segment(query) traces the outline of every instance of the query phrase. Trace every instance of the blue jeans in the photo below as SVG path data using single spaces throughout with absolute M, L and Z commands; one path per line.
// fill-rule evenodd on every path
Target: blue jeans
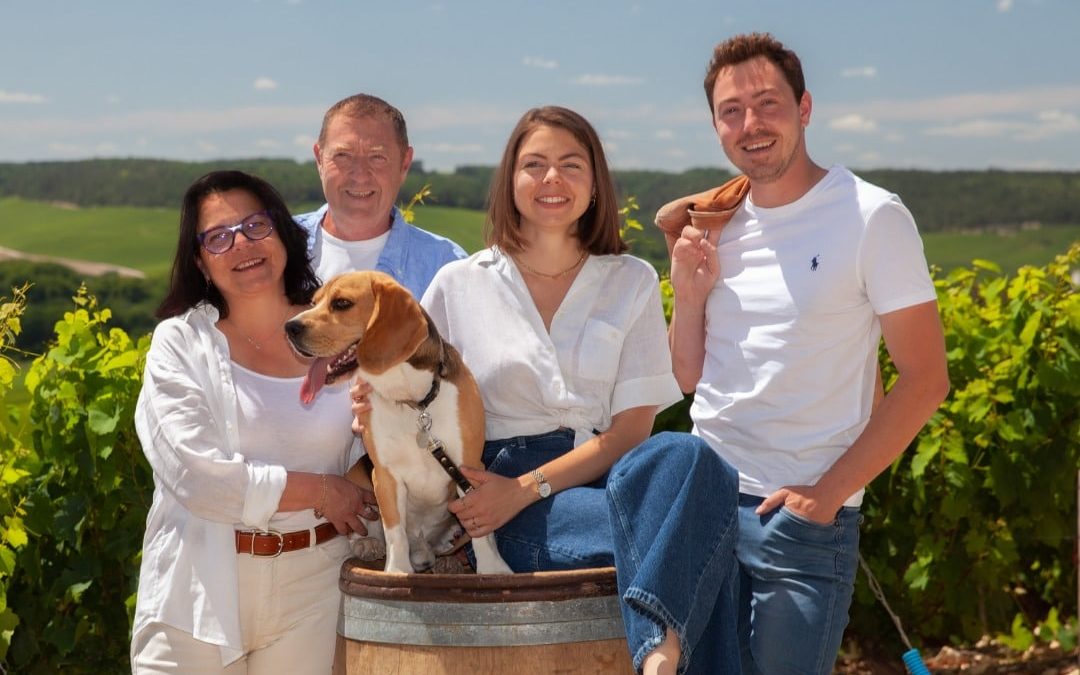
M 615 565 L 621 609 L 633 664 L 639 671 L 644 657 L 662 641 L 669 626 L 679 637 L 682 648 L 681 673 L 735 673 L 740 670 L 737 631 L 737 562 L 734 556 L 737 528 L 737 474 L 701 440 L 688 434 L 665 433 L 654 436 L 622 457 L 605 476 L 589 484 L 564 490 L 529 506 L 496 532 L 496 541 L 505 561 L 516 571 L 525 572 Z M 574 432 L 561 430 L 542 435 L 486 442 L 483 460 L 491 472 L 515 478 L 572 449 Z
M 831 673 L 847 622 L 858 563 L 859 525 L 862 517 L 856 507 L 842 507 L 832 523 L 823 525 L 802 518 L 783 507 L 761 516 L 754 511 L 764 499 L 742 493 L 739 498 L 739 533 L 736 553 L 740 565 L 739 602 L 739 635 L 744 675 L 775 674 Z

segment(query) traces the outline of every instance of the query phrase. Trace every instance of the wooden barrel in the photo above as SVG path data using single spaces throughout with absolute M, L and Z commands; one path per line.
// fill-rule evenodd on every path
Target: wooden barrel
M 633 673 L 618 603 L 614 568 L 506 575 L 442 574 L 389 574 L 364 568 L 356 559 L 343 564 L 340 585 L 344 595 L 339 623 L 334 675 L 472 675 L 498 673 L 517 675 L 607 673 Z

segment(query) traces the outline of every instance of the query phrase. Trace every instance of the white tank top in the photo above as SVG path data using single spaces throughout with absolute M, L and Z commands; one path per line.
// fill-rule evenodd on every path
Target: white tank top
M 351 431 L 352 416 L 348 392 L 350 382 L 345 381 L 324 387 L 309 407 L 301 404 L 299 394 L 303 377 L 282 378 L 262 375 L 233 362 L 232 367 L 238 402 L 239 451 L 248 459 L 284 466 L 286 470 L 343 475 L 354 437 Z M 279 512 L 271 518 L 271 528 L 283 532 L 306 529 L 319 523 L 311 509 L 295 512 Z

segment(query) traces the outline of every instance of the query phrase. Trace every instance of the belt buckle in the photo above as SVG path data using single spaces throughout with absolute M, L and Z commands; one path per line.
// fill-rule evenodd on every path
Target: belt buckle
M 281 555 L 284 549 L 284 537 L 282 533 L 276 530 L 271 529 L 263 531 L 252 531 L 251 548 L 249 552 L 252 557 L 268 557 L 275 558 Z M 277 537 L 277 551 L 273 553 L 268 553 L 264 554 L 255 552 L 255 538 L 260 535 L 265 535 Z

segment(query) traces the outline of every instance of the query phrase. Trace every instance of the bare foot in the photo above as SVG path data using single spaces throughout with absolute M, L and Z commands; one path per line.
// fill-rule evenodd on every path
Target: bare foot
M 651 652 L 646 656 L 643 662 L 643 675 L 675 675 L 681 654 L 681 648 L 677 635 L 668 627 L 664 640 Z

